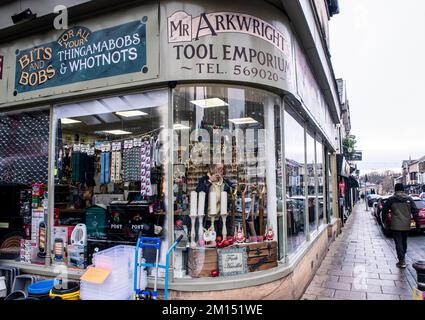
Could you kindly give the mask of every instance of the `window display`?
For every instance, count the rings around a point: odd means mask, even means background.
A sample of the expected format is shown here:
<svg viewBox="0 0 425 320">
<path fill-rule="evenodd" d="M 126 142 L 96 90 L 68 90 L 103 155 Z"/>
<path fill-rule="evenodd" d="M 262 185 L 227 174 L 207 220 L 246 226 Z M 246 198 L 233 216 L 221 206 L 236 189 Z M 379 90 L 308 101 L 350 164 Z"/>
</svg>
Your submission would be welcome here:
<svg viewBox="0 0 425 320">
<path fill-rule="evenodd" d="M 152 92 L 107 98 L 70 104 L 56 107 L 53 113 L 58 122 L 56 141 L 56 159 L 54 204 L 55 216 L 55 227 L 65 227 L 69 230 L 65 239 L 58 238 L 52 239 L 52 247 L 57 263 L 66 263 L 70 266 L 83 267 L 92 262 L 91 258 L 96 250 L 110 247 L 121 244 L 135 244 L 139 235 L 160 237 L 165 243 L 167 241 L 164 226 L 166 219 L 166 200 L 165 185 L 166 173 L 160 159 L 160 155 L 163 144 L 162 131 L 166 124 L 168 96 L 167 92 L 157 91 Z M 70 242 L 72 233 L 82 226 L 87 239 L 80 244 Z M 88 259 L 80 259 L 84 250 Z"/>
<path fill-rule="evenodd" d="M 318 191 L 317 189 L 318 202 L 319 208 L 318 206 L 319 213 L 318 211 L 319 219 L 319 226 L 326 222 L 325 212 L 324 197 L 324 175 L 325 171 L 324 160 L 323 154 L 324 154 L 323 144 L 316 140 L 316 169 L 317 177 Z"/>
<path fill-rule="evenodd" d="M 32 263 L 30 262 L 44 263 L 45 242 L 46 238 L 45 219 L 47 212 L 47 205 L 45 200 L 47 196 L 49 122 L 50 114 L 48 109 L 30 111 L 22 110 L 15 112 L 3 113 L 0 118 L 0 199 L 2 206 L 0 213 L 0 259 L 17 259 L 23 262 Z"/>
<path fill-rule="evenodd" d="M 232 267 L 221 260 L 221 250 L 244 247 L 249 252 L 246 270 L 242 268 L 238 273 L 258 271 L 277 266 L 277 225 L 276 178 L 275 125 L 275 106 L 280 106 L 280 97 L 260 90 L 242 87 L 211 86 L 178 86 L 174 93 L 174 146 L 175 150 L 174 163 L 174 212 L 175 230 L 187 232 L 188 243 L 186 247 L 176 247 L 175 274 L 179 277 L 197 277 L 223 276 L 227 274 L 236 274 Z M 227 271 L 220 275 L 219 266 L 220 262 Z M 226 262 L 233 253 L 226 255 Z"/>
<path fill-rule="evenodd" d="M 39 169 L 39 180 L 29 180 L 15 188 L 17 213 L 21 215 L 20 234 L 12 234 L 0 252 L 4 254 L 14 242 L 21 262 L 44 264 L 50 246 L 52 263 L 82 269 L 91 264 L 94 253 L 119 245 L 135 245 L 139 235 L 160 237 L 162 262 L 169 243 L 182 236 L 182 240 L 175 246 L 173 266 L 175 278 L 221 277 L 265 270 L 276 267 L 285 255 L 293 253 L 306 241 L 305 229 L 308 218 L 310 232 L 317 230 L 317 214 L 322 224 L 324 220 L 323 199 L 323 145 L 306 132 L 299 117 L 289 109 L 283 112 L 280 97 L 262 90 L 244 87 L 216 85 L 201 86 L 181 85 L 173 90 L 173 108 L 168 109 L 168 91 L 157 91 L 77 102 L 53 107 L 54 164 L 53 213 L 51 224 L 47 222 L 48 206 L 48 189 Z M 166 167 L 163 157 L 169 137 L 168 126 L 173 133 L 173 165 Z M 172 192 L 168 197 L 167 178 L 171 174 L 169 182 Z M 168 123 L 168 112 L 173 112 L 173 123 Z M 37 112 L 48 121 L 49 117 L 45 112 Z M 167 215 L 172 218 L 171 226 L 167 222 Z M 285 128 L 282 127 L 282 114 L 285 118 Z M 167 203 L 172 203 L 172 210 L 167 208 Z M 284 218 L 287 230 L 283 233 Z M 286 178 L 286 191 L 282 188 Z M 284 155 L 282 137 L 285 145 Z"/>
<path fill-rule="evenodd" d="M 285 233 L 283 229 L 283 220 L 286 216 L 284 208 L 284 195 L 285 197 L 284 186 L 283 149 L 282 136 L 284 131 L 282 123 L 283 123 L 282 114 L 283 116 L 283 110 L 281 106 L 275 105 L 274 110 L 274 121 L 275 143 L 276 175 L 276 198 L 278 226 L 277 232 L 278 238 L 279 260 L 283 259 L 286 253 L 285 251 L 286 249 L 284 241 L 285 241 Z"/>
<path fill-rule="evenodd" d="M 326 157 L 327 167 L 326 165 L 327 170 L 326 174 L 327 176 L 327 185 L 328 189 L 327 190 L 327 194 L 328 200 L 326 201 L 327 205 L 327 212 L 328 220 L 330 223 L 333 217 L 333 188 L 332 163 L 331 165 L 332 154 L 328 152 L 326 152 Z"/>
<path fill-rule="evenodd" d="M 306 149 L 307 159 L 307 188 L 308 192 L 307 196 L 308 206 L 309 231 L 313 232 L 317 230 L 317 221 L 316 217 L 317 203 L 316 180 L 316 176 L 315 147 L 315 141 L 313 137 L 307 132 L 306 139 L 306 143 L 307 151 Z"/>
<path fill-rule="evenodd" d="M 305 199 L 306 195 L 304 186 L 305 172 L 305 168 L 304 127 L 300 125 L 297 121 L 289 112 L 285 111 L 285 151 L 286 173 L 286 193 L 287 225 L 287 246 L 289 254 L 295 252 L 300 245 L 306 241 L 305 226 Z"/>
</svg>

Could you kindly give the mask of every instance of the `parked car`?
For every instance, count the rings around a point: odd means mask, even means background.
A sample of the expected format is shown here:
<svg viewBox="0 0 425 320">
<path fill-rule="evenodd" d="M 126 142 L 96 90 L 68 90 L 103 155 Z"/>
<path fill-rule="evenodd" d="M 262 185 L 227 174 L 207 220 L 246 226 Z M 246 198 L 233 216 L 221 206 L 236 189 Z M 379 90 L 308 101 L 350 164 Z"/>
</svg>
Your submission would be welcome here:
<svg viewBox="0 0 425 320">
<path fill-rule="evenodd" d="M 412 198 L 416 205 L 419 211 L 418 216 L 419 214 L 419 222 L 421 231 L 425 229 L 425 202 L 418 197 L 412 197 Z M 389 212 L 385 221 L 383 221 L 383 213 L 381 208 L 380 219 L 380 221 L 378 221 L 383 229 L 383 231 L 386 236 L 390 236 L 391 234 L 391 209 Z M 412 216 L 411 221 L 411 231 L 416 231 L 416 223 Z"/>
<path fill-rule="evenodd" d="M 371 194 L 367 196 L 368 205 L 369 207 L 373 207 L 373 203 L 377 201 L 379 197 L 379 195 L 375 194 Z"/>
<path fill-rule="evenodd" d="M 377 203 L 376 201 L 376 205 L 374 208 L 374 215 L 380 225 L 381 223 L 381 213 L 384 205 L 388 199 L 389 199 L 390 195 L 385 195 L 387 196 L 383 196 L 379 197 Z"/>
</svg>

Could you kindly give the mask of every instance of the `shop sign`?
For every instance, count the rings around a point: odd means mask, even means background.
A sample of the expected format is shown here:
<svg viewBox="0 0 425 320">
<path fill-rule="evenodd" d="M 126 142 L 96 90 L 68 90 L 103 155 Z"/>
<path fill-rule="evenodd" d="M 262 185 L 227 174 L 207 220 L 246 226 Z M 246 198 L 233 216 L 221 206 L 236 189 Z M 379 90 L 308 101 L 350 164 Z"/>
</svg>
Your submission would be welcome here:
<svg viewBox="0 0 425 320">
<path fill-rule="evenodd" d="M 220 276 L 230 276 L 247 273 L 248 270 L 247 265 L 247 255 L 246 248 L 245 247 L 241 248 L 227 248 L 218 250 L 218 258 L 219 272 Z"/>
<path fill-rule="evenodd" d="M 168 55 L 175 63 L 169 67 L 168 77 L 178 79 L 218 79 L 262 83 L 288 90 L 292 90 L 292 65 L 291 40 L 289 32 L 283 24 L 279 24 L 280 29 L 264 20 L 252 15 L 235 12 L 204 12 L 194 17 L 185 11 L 180 10 L 173 12 L 167 16 L 167 33 Z"/>
<path fill-rule="evenodd" d="M 352 158 L 353 161 L 362 161 L 362 151 L 355 151 L 355 152 Z"/>
<path fill-rule="evenodd" d="M 296 79 L 297 93 L 307 108 L 311 113 L 325 133 L 326 133 L 329 139 L 335 136 L 335 132 L 333 130 L 333 125 L 332 118 L 321 89 L 316 80 L 311 69 L 307 58 L 300 46 L 296 41 L 294 41 L 296 66 Z"/>
<path fill-rule="evenodd" d="M 290 47 L 287 36 L 282 33 L 270 24 L 259 18 L 245 14 L 230 12 L 202 13 L 200 16 L 192 18 L 192 16 L 183 11 L 178 11 L 168 18 L 168 28 L 169 42 L 190 42 L 204 36 L 215 36 L 220 33 L 239 33 L 246 34 L 260 38 L 270 43 L 283 53 L 288 54 Z"/>
<path fill-rule="evenodd" d="M 146 55 L 146 27 L 147 17 L 145 16 L 142 20 L 134 21 L 113 27 L 92 32 L 89 28 L 81 26 L 75 26 L 63 32 L 56 41 L 23 50 L 17 49 L 16 53 L 15 89 L 14 94 L 47 88 L 84 81 L 131 73 L 140 72 L 146 73 L 148 69 Z"/>
</svg>

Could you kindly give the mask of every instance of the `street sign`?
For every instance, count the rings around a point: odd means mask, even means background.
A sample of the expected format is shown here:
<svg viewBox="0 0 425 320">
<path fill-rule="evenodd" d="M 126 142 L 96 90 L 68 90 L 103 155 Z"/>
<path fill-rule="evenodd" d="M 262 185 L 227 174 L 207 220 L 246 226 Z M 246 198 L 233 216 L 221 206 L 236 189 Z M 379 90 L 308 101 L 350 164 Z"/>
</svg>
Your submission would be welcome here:
<svg viewBox="0 0 425 320">
<path fill-rule="evenodd" d="M 355 152 L 352 158 L 353 161 L 362 161 L 362 151 L 355 151 Z"/>
</svg>

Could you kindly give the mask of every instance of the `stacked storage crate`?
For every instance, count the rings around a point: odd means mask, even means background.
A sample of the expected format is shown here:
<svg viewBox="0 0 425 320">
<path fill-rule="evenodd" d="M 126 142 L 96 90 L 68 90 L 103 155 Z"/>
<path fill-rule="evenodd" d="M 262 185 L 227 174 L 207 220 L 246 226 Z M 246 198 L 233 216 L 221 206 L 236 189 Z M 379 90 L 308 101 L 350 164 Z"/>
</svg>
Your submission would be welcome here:
<svg viewBox="0 0 425 320">
<path fill-rule="evenodd" d="M 102 283 L 96 283 L 84 280 L 84 275 L 81 281 L 80 298 L 83 300 L 130 300 L 133 295 L 133 282 L 134 270 L 135 246 L 120 245 L 99 252 L 94 254 L 93 261 L 94 265 L 88 268 L 96 268 L 109 271 L 109 273 Z"/>
</svg>

